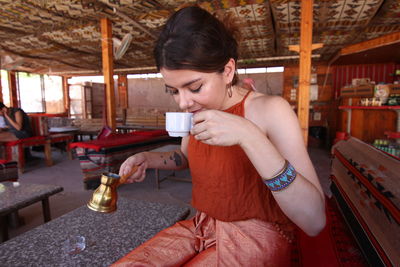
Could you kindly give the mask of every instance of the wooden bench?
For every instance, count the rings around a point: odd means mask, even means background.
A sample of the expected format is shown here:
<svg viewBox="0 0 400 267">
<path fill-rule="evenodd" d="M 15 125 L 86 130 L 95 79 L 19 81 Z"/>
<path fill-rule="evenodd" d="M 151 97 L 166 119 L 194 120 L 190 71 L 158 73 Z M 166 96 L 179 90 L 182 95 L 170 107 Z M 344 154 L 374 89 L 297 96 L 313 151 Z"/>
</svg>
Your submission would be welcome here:
<svg viewBox="0 0 400 267">
<path fill-rule="evenodd" d="M 18 162 L 18 172 L 23 173 L 25 169 L 25 148 L 30 148 L 34 146 L 44 146 L 45 160 L 47 166 L 53 166 L 53 161 L 51 155 L 51 145 L 50 140 L 43 136 L 32 136 L 34 137 L 25 138 L 14 141 L 7 142 L 3 145 L 5 146 L 6 160 Z"/>
<path fill-rule="evenodd" d="M 17 140 L 4 143 L 5 151 L 5 159 L 9 161 L 14 161 L 18 162 L 18 169 L 20 173 L 23 173 L 25 169 L 25 149 L 38 146 L 44 146 L 45 161 L 47 166 L 52 166 L 53 162 L 51 154 L 51 145 L 58 143 L 64 143 L 65 147 L 65 151 L 67 152 L 69 158 L 72 159 L 72 155 L 71 153 L 69 144 L 73 141 L 73 134 L 50 134 L 48 130 L 48 117 L 43 115 L 37 116 L 31 115 L 30 119 L 33 136 L 28 138 L 24 138 Z"/>
</svg>

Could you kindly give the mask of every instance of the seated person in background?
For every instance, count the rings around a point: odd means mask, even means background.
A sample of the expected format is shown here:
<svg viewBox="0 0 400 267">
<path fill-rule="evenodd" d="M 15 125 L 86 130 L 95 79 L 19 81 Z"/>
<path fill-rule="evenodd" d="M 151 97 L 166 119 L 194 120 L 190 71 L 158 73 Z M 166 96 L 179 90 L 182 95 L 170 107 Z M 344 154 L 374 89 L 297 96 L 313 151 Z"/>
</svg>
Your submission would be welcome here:
<svg viewBox="0 0 400 267">
<path fill-rule="evenodd" d="M 29 118 L 27 114 L 23 110 L 19 108 L 12 108 L 14 107 L 9 108 L 4 105 L 4 103 L 0 102 L 0 116 L 4 117 L 6 128 L 2 128 L 2 130 L 0 133 L 0 141 L 6 142 L 9 141 L 14 141 L 19 139 L 26 138 L 32 136 L 32 132 L 31 130 Z"/>
</svg>

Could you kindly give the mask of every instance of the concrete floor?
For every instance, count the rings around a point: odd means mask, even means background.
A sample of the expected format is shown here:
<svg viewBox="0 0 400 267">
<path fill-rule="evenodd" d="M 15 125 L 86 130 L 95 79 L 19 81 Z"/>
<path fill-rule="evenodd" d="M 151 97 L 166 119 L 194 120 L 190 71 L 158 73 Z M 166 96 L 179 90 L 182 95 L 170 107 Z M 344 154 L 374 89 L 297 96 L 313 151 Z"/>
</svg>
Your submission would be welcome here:
<svg viewBox="0 0 400 267">
<path fill-rule="evenodd" d="M 55 184 L 63 187 L 64 191 L 50 197 L 50 205 L 52 220 L 87 203 L 91 196 L 93 191 L 85 190 L 83 186 L 81 169 L 78 159 L 68 160 L 66 154 L 61 152 L 53 147 L 53 154 L 54 165 L 50 167 L 45 166 L 43 158 L 43 153 L 37 152 L 33 152 L 33 156 L 37 158 L 27 163 L 26 172 L 20 176 L 19 183 Z M 153 170 L 149 170 L 145 182 L 119 186 L 118 195 L 132 199 L 136 199 L 190 206 L 191 194 L 191 183 L 168 180 L 163 181 L 159 190 L 156 187 L 155 178 L 155 174 Z M 19 214 L 23 221 L 22 225 L 15 228 L 10 229 L 9 234 L 10 238 L 43 224 L 43 220 L 41 203 L 39 202 L 20 210 Z M 314 148 L 309 148 L 309 152 L 319 177 L 324 190 L 327 196 L 331 196 L 329 187 L 330 156 L 328 151 L 324 149 Z M 183 177 L 190 177 L 189 170 L 176 172 L 176 176 Z M 161 171 L 161 176 L 166 176 L 171 171 Z M 193 215 L 195 210 L 191 208 Z"/>
</svg>

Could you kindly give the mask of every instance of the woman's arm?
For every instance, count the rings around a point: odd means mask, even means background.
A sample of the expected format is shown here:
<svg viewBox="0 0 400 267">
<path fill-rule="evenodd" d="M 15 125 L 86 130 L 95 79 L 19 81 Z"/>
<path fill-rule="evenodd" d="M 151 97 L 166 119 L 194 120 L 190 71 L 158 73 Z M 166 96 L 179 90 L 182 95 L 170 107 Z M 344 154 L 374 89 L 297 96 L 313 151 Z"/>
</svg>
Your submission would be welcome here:
<svg viewBox="0 0 400 267">
<path fill-rule="evenodd" d="M 22 129 L 23 125 L 23 115 L 21 111 L 17 111 L 15 114 L 15 121 L 8 115 L 7 111 L 3 111 L 4 116 L 8 121 L 16 130 L 20 131 Z"/>
<path fill-rule="evenodd" d="M 188 168 L 187 151 L 187 147 L 189 139 L 189 136 L 187 136 L 182 138 L 181 145 L 180 147 L 173 151 L 163 152 L 144 152 L 145 155 L 148 162 L 148 167 L 151 168 L 166 169 L 175 170 L 179 170 Z"/>
<path fill-rule="evenodd" d="M 295 169 L 297 173 L 296 179 L 286 188 L 281 191 L 273 192 L 273 195 L 283 212 L 295 223 L 308 234 L 313 236 L 319 233 L 325 225 L 324 194 L 319 182 L 316 172 L 312 164 L 305 146 L 297 118 L 292 110 L 286 101 L 279 97 L 266 97 L 268 98 L 258 99 L 248 110 L 248 118 L 254 122 L 249 124 L 252 134 L 252 138 L 242 138 L 240 144 L 243 149 L 263 179 L 271 178 L 281 170 L 284 165 L 285 159 L 289 161 Z"/>
<path fill-rule="evenodd" d="M 129 174 L 134 166 L 139 166 L 136 172 L 131 175 L 127 180 L 127 182 L 140 182 L 144 180 L 147 167 L 148 168 L 166 169 L 175 170 L 179 170 L 188 168 L 188 162 L 186 157 L 186 153 L 187 147 L 188 137 L 183 137 L 181 147 L 173 151 L 163 152 L 142 152 L 134 155 L 128 158 L 121 166 L 119 171 L 119 175 L 123 176 Z"/>
</svg>

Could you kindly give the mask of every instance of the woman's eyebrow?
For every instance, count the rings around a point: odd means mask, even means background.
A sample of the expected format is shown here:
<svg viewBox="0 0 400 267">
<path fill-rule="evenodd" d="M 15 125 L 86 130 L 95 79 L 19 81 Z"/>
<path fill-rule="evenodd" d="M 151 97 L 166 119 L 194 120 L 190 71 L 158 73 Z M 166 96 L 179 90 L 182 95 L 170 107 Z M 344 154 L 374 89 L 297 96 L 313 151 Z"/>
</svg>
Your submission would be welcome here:
<svg viewBox="0 0 400 267">
<path fill-rule="evenodd" d="M 187 82 L 180 87 L 186 87 L 200 80 L 202 78 L 198 78 L 196 79 L 195 79 L 191 81 Z M 175 87 L 165 84 L 166 87 L 169 88 L 175 88 Z"/>
</svg>

